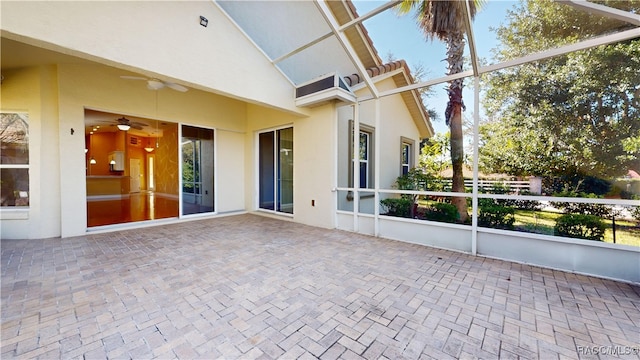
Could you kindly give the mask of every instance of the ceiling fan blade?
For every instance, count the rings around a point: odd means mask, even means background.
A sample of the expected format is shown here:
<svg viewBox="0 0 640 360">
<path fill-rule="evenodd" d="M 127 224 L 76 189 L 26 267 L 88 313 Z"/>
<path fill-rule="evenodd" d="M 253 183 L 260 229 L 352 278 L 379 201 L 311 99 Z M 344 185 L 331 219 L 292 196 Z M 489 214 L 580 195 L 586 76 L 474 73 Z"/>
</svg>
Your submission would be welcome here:
<svg viewBox="0 0 640 360">
<path fill-rule="evenodd" d="M 123 79 L 132 80 L 147 80 L 147 78 L 135 76 L 119 76 Z"/>
<path fill-rule="evenodd" d="M 142 126 L 137 125 L 134 123 L 129 125 L 131 126 L 130 127 L 137 130 L 143 130 Z"/>
<path fill-rule="evenodd" d="M 184 92 L 188 91 L 188 88 L 185 87 L 181 85 L 173 83 L 165 82 L 165 85 L 170 88 L 177 91 Z"/>
<path fill-rule="evenodd" d="M 149 125 L 144 123 L 133 121 L 134 122 L 130 122 L 130 124 L 132 127 L 135 126 L 142 128 L 142 127 L 149 126 Z"/>
</svg>

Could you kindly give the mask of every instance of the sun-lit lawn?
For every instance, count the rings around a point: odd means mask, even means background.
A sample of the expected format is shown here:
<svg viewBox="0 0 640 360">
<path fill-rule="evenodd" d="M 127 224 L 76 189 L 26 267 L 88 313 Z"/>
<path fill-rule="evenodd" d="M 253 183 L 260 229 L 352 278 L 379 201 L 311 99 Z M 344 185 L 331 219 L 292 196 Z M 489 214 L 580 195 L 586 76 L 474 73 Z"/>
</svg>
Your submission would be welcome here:
<svg viewBox="0 0 640 360">
<path fill-rule="evenodd" d="M 515 224 L 516 229 L 529 232 L 549 235 L 553 235 L 553 231 L 556 219 L 562 215 L 562 213 L 547 211 L 516 210 L 515 216 L 516 220 Z M 621 219 L 616 221 L 616 244 L 622 244 L 636 246 L 640 246 L 640 227 L 631 221 Z M 613 243 L 613 231 L 611 218 L 604 221 L 607 226 L 604 241 L 606 242 Z"/>
</svg>

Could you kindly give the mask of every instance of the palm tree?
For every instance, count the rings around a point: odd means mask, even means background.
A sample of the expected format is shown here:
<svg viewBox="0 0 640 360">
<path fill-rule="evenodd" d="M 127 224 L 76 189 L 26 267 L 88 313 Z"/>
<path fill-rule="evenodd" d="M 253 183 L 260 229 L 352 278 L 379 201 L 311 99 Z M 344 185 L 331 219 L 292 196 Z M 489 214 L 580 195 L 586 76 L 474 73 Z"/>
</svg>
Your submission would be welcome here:
<svg viewBox="0 0 640 360">
<path fill-rule="evenodd" d="M 416 20 L 427 38 L 431 40 L 435 38 L 445 42 L 447 49 L 448 75 L 459 73 L 463 71 L 463 63 L 466 8 L 466 2 L 469 6 L 471 18 L 475 17 L 476 10 L 481 4 L 483 0 L 403 0 L 397 7 L 399 14 L 405 14 L 415 11 Z M 453 174 L 452 183 L 452 192 L 465 192 L 463 172 L 464 150 L 462 123 L 462 111 L 464 107 L 462 97 L 463 79 L 458 79 L 450 82 L 447 90 L 449 99 L 445 113 L 445 120 L 450 129 L 450 138 L 451 144 L 450 149 Z M 453 197 L 452 202 L 456 207 L 460 215 L 460 222 L 467 222 L 468 216 L 466 198 L 460 197 Z"/>
</svg>

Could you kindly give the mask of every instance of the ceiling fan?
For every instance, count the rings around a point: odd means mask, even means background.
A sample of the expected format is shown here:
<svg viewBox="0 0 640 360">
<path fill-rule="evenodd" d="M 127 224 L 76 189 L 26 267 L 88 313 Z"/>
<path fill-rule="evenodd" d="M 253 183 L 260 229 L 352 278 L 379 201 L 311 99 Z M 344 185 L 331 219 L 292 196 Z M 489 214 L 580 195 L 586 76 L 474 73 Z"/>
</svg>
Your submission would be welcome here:
<svg viewBox="0 0 640 360">
<path fill-rule="evenodd" d="M 134 76 L 120 76 L 121 78 L 129 80 L 143 80 L 147 82 L 147 88 L 150 90 L 159 90 L 165 87 L 171 88 L 171 89 L 182 92 L 187 92 L 188 88 L 178 84 L 170 82 L 166 82 L 155 78 L 149 78 Z"/>
<path fill-rule="evenodd" d="M 140 130 L 144 129 L 142 128 L 150 125 L 141 122 L 133 121 L 130 120 L 124 117 L 122 117 L 115 120 L 107 121 L 99 121 L 105 123 L 109 123 L 113 126 L 117 126 L 119 130 L 126 131 L 130 129 L 131 128 L 139 130 Z"/>
</svg>

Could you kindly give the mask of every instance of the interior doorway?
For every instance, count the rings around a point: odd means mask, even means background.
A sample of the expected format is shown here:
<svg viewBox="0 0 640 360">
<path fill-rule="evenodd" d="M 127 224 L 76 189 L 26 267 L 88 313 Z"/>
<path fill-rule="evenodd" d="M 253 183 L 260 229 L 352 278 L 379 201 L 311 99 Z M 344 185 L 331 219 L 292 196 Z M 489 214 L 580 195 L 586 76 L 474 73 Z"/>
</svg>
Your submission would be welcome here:
<svg viewBox="0 0 640 360">
<path fill-rule="evenodd" d="M 141 189 L 140 182 L 140 177 L 142 176 L 141 167 L 141 163 L 140 159 L 135 158 L 131 158 L 130 160 L 130 177 L 129 175 L 130 181 L 130 193 L 139 193 Z"/>
<path fill-rule="evenodd" d="M 114 113 L 85 109 L 85 141 L 87 201 L 87 225 L 91 227 L 179 217 L 179 160 L 178 124 L 169 122 Z"/>
</svg>

